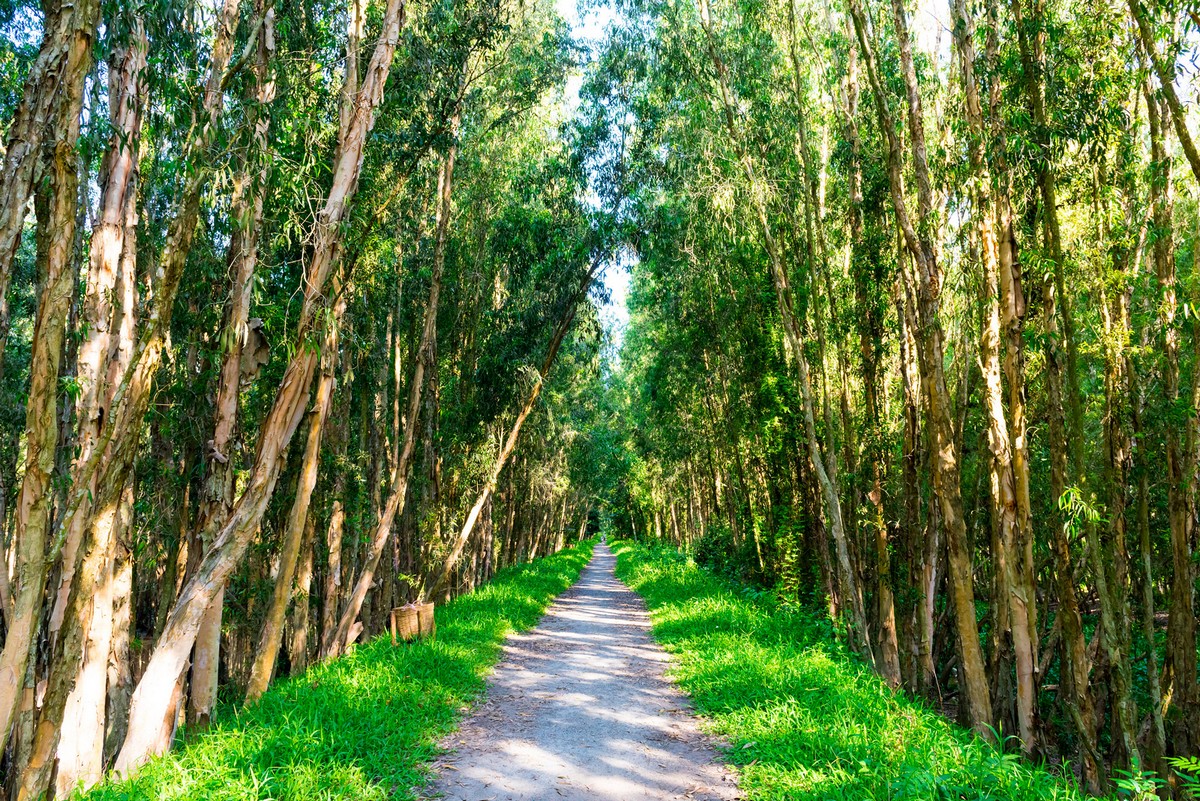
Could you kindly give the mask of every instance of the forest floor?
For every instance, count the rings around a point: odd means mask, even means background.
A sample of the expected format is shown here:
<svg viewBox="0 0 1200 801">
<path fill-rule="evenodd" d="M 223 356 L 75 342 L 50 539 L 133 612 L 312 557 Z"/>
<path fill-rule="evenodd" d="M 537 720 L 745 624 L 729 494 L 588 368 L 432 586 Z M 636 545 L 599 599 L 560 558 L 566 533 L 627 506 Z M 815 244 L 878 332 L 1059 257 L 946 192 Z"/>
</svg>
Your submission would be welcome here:
<svg viewBox="0 0 1200 801">
<path fill-rule="evenodd" d="M 444 744 L 449 752 L 434 765 L 438 777 L 429 790 L 431 797 L 462 801 L 534 799 L 612 799 L 616 801 L 663 801 L 682 798 L 700 801 L 722 801 L 739 798 L 735 782 L 710 739 L 701 732 L 685 697 L 664 674 L 670 659 L 650 635 L 650 624 L 644 601 L 614 577 L 615 558 L 609 547 L 598 545 L 592 562 L 574 587 L 558 598 L 536 629 L 509 637 L 504 656 L 490 680 L 488 697 Z"/>
</svg>

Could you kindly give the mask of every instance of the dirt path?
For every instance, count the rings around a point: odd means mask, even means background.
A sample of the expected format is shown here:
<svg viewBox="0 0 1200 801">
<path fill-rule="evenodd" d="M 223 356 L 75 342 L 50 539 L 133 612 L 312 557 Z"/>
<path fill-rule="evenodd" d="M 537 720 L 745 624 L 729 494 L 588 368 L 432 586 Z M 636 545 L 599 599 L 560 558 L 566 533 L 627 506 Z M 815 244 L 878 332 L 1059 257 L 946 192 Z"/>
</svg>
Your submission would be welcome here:
<svg viewBox="0 0 1200 801">
<path fill-rule="evenodd" d="M 543 801 L 601 799 L 616 801 L 664 801 L 668 799 L 723 801 L 739 798 L 732 776 L 719 764 L 719 755 L 699 730 L 682 695 L 663 674 L 669 657 L 649 636 L 649 620 L 642 600 L 615 578 L 613 552 L 600 544 L 578 583 L 553 604 L 537 628 L 509 639 L 505 655 L 491 679 L 488 699 L 444 745 L 453 751 L 437 763 L 431 795 L 457 801 Z"/>
</svg>

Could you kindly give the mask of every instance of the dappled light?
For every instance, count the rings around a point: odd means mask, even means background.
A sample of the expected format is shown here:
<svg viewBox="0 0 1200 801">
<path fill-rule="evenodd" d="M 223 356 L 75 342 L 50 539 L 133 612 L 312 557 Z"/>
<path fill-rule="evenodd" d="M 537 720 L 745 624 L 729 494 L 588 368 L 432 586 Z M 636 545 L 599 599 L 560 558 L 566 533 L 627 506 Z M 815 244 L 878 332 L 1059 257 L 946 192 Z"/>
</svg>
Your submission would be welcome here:
<svg viewBox="0 0 1200 801">
<path fill-rule="evenodd" d="M 699 731 L 685 700 L 663 674 L 669 660 L 648 636 L 649 621 L 640 599 L 613 577 L 614 555 L 603 544 L 576 586 L 558 599 L 535 630 L 511 638 L 505 647 L 505 656 L 489 682 L 488 700 L 445 743 L 452 751 L 434 767 L 438 777 L 432 794 L 453 801 L 556 798 L 619 801 L 664 801 L 684 796 L 702 801 L 719 801 L 738 797 L 732 776 L 717 767 L 718 753 Z"/>
</svg>

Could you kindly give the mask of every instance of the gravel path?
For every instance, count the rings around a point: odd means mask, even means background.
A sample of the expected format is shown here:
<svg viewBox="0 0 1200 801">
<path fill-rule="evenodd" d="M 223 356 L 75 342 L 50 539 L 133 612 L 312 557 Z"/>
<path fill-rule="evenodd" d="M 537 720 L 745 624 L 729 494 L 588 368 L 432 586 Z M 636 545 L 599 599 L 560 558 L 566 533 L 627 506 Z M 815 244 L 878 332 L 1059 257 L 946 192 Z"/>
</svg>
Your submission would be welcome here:
<svg viewBox="0 0 1200 801">
<path fill-rule="evenodd" d="M 717 751 L 699 730 L 684 697 L 663 674 L 669 657 L 649 636 L 649 619 L 642 600 L 614 577 L 614 555 L 606 545 L 597 545 L 593 559 L 576 585 L 557 599 L 536 629 L 510 638 L 490 683 L 488 698 L 443 745 L 451 752 L 436 764 L 432 796 L 459 801 L 585 801 L 663 801 L 667 799 L 726 801 L 739 798 L 733 777 L 721 766 Z"/>
</svg>

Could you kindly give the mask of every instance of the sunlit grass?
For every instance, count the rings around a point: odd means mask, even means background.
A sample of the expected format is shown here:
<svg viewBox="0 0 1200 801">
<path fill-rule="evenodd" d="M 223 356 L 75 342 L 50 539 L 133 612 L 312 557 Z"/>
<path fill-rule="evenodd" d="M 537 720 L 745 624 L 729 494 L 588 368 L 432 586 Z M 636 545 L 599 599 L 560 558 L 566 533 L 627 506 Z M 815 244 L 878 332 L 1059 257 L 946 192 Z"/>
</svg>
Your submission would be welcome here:
<svg viewBox="0 0 1200 801">
<path fill-rule="evenodd" d="M 414 798 L 441 737 L 451 731 L 468 704 L 478 696 L 507 634 L 534 626 L 551 600 L 574 583 L 593 550 L 590 542 L 532 563 L 502 571 L 488 585 L 437 610 L 438 638 L 393 648 L 388 637 L 379 637 L 345 657 L 311 669 L 301 677 L 277 682 L 251 709 L 225 709 L 212 728 L 138 771 L 131 779 L 102 785 L 86 795 L 86 799 L 148 799 L 211 801 L 244 801 L 248 799 L 354 799 L 358 801 Z"/>
<path fill-rule="evenodd" d="M 713 732 L 729 740 L 728 761 L 737 767 L 740 785 L 748 801 L 870 799 L 947 801 L 954 799 L 1068 800 L 1086 797 L 1069 780 L 1000 752 L 934 711 L 890 691 L 882 681 L 833 641 L 828 624 L 803 610 L 784 609 L 743 595 L 672 550 L 616 542 L 617 575 L 645 598 L 651 611 L 655 636 L 674 655 L 673 675 L 708 719 Z"/>
</svg>

